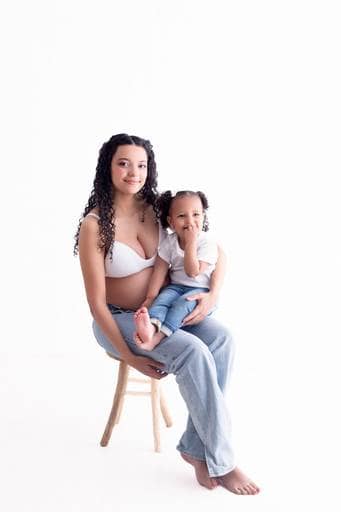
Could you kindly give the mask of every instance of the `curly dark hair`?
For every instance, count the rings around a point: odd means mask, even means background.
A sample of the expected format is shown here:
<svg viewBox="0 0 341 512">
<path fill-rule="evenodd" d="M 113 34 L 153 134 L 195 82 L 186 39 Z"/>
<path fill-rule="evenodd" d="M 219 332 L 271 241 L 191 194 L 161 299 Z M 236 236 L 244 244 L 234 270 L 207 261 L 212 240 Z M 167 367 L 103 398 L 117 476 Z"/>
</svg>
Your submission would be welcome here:
<svg viewBox="0 0 341 512">
<path fill-rule="evenodd" d="M 208 201 L 206 196 L 203 192 L 199 191 L 191 191 L 189 190 L 179 191 L 174 195 L 171 194 L 173 193 L 169 190 L 163 193 L 157 198 L 155 206 L 156 207 L 157 215 L 160 220 L 162 226 L 165 228 L 169 227 L 169 224 L 167 218 L 169 214 L 172 203 L 175 199 L 185 196 L 198 196 L 201 201 L 204 213 L 203 231 L 208 231 L 209 225 L 207 215 L 207 210 L 209 207 Z"/>
<path fill-rule="evenodd" d="M 99 248 L 105 250 L 105 256 L 110 250 L 110 257 L 112 257 L 112 244 L 115 238 L 115 214 L 114 203 L 115 189 L 112 182 L 111 173 L 111 165 L 112 159 L 119 146 L 124 145 L 136 145 L 144 148 L 147 155 L 147 177 L 144 186 L 138 193 L 138 197 L 142 199 L 146 204 L 154 205 L 158 195 L 157 190 L 157 175 L 155 157 L 150 141 L 139 137 L 122 133 L 122 134 L 113 135 L 100 149 L 92 191 L 79 222 L 77 231 L 75 235 L 74 255 L 78 254 L 80 228 L 83 220 L 93 208 L 98 207 L 99 222 Z"/>
</svg>

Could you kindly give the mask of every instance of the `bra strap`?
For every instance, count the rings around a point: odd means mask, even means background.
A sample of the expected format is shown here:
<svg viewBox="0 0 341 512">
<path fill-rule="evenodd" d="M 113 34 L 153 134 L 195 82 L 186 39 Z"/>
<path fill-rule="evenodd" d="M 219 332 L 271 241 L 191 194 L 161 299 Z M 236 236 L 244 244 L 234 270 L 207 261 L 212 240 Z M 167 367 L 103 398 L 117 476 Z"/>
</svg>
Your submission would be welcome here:
<svg viewBox="0 0 341 512">
<path fill-rule="evenodd" d="M 93 213 L 89 212 L 91 213 L 88 213 L 86 217 L 91 216 L 97 219 L 98 221 L 100 218 L 97 214 Z"/>
</svg>

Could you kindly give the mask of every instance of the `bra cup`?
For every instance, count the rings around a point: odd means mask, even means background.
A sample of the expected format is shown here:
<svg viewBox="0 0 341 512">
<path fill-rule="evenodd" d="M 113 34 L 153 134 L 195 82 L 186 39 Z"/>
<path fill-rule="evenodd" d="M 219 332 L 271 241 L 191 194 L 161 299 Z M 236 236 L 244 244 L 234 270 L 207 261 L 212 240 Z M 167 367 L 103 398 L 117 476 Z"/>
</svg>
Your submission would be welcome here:
<svg viewBox="0 0 341 512">
<path fill-rule="evenodd" d="M 126 244 L 115 240 L 112 253 L 112 259 L 110 259 L 110 254 L 108 253 L 105 259 L 105 264 L 106 276 L 116 278 L 125 277 L 134 274 L 154 265 L 156 257 L 156 253 L 153 257 L 146 259 L 141 256 L 133 249 Z"/>
<path fill-rule="evenodd" d="M 154 266 L 157 254 L 156 254 L 150 258 L 146 259 L 139 255 L 134 249 L 120 241 L 115 241 L 113 245 L 112 260 L 110 257 L 110 253 L 107 254 L 105 260 L 105 272 L 106 277 L 111 277 L 115 278 L 126 277 L 135 273 L 138 273 L 146 268 Z M 167 230 L 163 228 L 159 222 L 159 247 L 160 245 L 167 235 Z M 99 220 L 99 216 L 96 214 L 91 212 L 86 216 L 91 216 Z"/>
</svg>

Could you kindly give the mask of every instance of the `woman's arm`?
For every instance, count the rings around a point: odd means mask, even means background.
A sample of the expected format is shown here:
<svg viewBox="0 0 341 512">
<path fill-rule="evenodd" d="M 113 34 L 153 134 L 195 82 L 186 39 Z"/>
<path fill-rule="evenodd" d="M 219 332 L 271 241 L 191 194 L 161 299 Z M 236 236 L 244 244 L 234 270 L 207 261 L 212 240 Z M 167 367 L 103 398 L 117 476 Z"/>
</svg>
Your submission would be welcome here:
<svg viewBox="0 0 341 512">
<path fill-rule="evenodd" d="M 204 319 L 216 303 L 223 283 L 226 271 L 226 256 L 223 250 L 218 245 L 218 259 L 214 270 L 211 275 L 209 292 L 204 292 L 187 297 L 188 300 L 196 300 L 199 302 L 195 309 L 183 320 L 183 325 L 190 325 L 198 323 Z"/>
<path fill-rule="evenodd" d="M 81 266 L 87 298 L 91 313 L 94 319 L 115 349 L 119 352 L 121 358 L 131 366 L 151 377 L 156 378 L 160 378 L 161 376 L 156 369 L 162 369 L 163 365 L 149 358 L 141 356 L 137 356 L 130 350 L 123 337 L 107 306 L 106 299 L 104 257 L 104 250 L 98 249 L 98 224 L 96 219 L 89 217 L 84 220 L 81 227 L 79 239 L 79 253 Z"/>
<path fill-rule="evenodd" d="M 159 256 L 157 257 L 147 292 L 146 297 L 142 305 L 145 307 L 149 307 L 158 295 L 161 289 L 164 285 L 168 274 L 169 264 Z"/>
<path fill-rule="evenodd" d="M 219 294 L 223 284 L 226 272 L 226 268 L 227 260 L 226 255 L 222 248 L 218 244 L 218 259 L 214 270 L 211 275 L 210 284 L 210 293 L 216 303 L 219 296 Z"/>
</svg>

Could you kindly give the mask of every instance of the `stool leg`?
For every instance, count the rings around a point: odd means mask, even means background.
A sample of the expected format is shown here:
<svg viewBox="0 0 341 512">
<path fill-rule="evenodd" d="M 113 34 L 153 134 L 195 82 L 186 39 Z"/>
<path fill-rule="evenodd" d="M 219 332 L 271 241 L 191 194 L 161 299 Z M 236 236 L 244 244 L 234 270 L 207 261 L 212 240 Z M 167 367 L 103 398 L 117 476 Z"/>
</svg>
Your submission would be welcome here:
<svg viewBox="0 0 341 512">
<path fill-rule="evenodd" d="M 128 380 L 129 380 L 129 376 L 127 374 L 126 380 L 125 378 L 124 386 L 122 389 L 121 396 L 119 402 L 115 420 L 114 425 L 118 424 L 120 420 L 124 402 L 125 398 L 126 391 Z M 129 375 L 129 370 L 130 368 L 128 366 L 128 373 Z"/>
<path fill-rule="evenodd" d="M 129 367 L 126 362 L 121 361 L 119 366 L 119 370 L 116 388 L 112 407 L 107 424 L 100 443 L 102 447 L 106 447 L 110 439 L 112 430 L 114 426 L 117 421 L 117 416 L 121 410 L 128 379 L 129 371 Z"/>
<path fill-rule="evenodd" d="M 167 406 L 164 395 L 162 389 L 161 384 L 160 386 L 160 406 L 162 415 L 164 419 L 165 423 L 167 427 L 171 427 L 173 423 Z"/>
<path fill-rule="evenodd" d="M 160 413 L 160 399 L 159 384 L 158 380 L 151 378 L 151 399 L 152 407 L 153 423 L 154 445 L 155 452 L 161 452 L 160 433 L 159 423 Z"/>
<path fill-rule="evenodd" d="M 117 412 L 115 417 L 114 424 L 115 425 L 119 423 L 122 411 L 125 398 L 125 396 L 129 379 L 129 375 L 130 369 L 129 365 L 127 365 L 127 371 L 123 370 L 122 386 L 118 403 Z M 127 364 L 122 362 L 121 360 L 120 364 Z"/>
<path fill-rule="evenodd" d="M 115 422 L 114 422 L 116 426 L 118 424 L 120 420 L 123 407 L 124 399 L 124 394 L 122 394 L 121 398 L 117 412 Z"/>
</svg>

